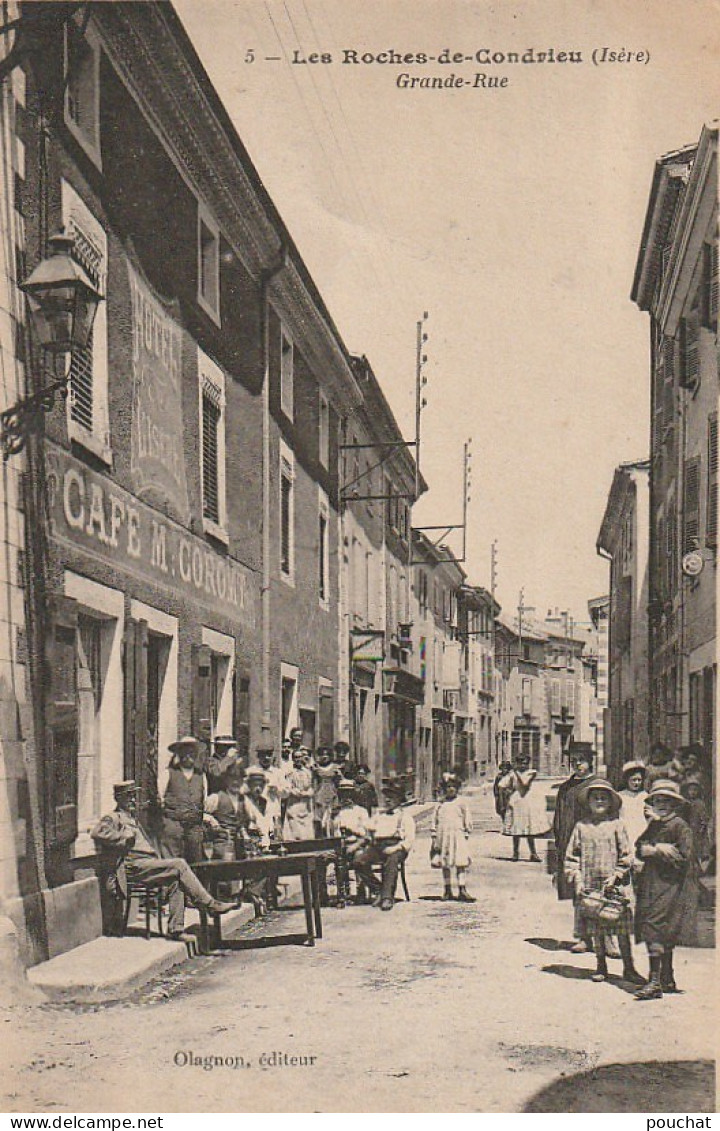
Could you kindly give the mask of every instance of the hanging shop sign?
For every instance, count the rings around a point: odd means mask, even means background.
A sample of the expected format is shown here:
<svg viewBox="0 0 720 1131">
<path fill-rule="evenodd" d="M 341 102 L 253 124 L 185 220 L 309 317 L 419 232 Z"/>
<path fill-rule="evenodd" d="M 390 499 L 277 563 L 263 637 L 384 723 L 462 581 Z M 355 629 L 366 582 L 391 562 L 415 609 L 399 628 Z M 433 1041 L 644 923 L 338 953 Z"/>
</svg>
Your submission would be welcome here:
<svg viewBox="0 0 720 1131">
<path fill-rule="evenodd" d="M 81 548 L 110 567 L 185 595 L 249 627 L 255 625 L 256 579 L 252 572 L 233 558 L 218 554 L 200 539 L 148 506 L 104 476 L 91 470 L 61 449 L 48 444 L 47 469 L 51 534 L 55 541 L 76 549 Z"/>
<path fill-rule="evenodd" d="M 171 312 L 174 308 L 159 297 L 128 260 L 127 266 L 132 308 L 132 415 L 131 474 L 134 491 L 139 498 L 168 509 L 180 522 L 189 521 L 189 505 L 184 456 L 182 402 L 182 328 Z"/>
</svg>

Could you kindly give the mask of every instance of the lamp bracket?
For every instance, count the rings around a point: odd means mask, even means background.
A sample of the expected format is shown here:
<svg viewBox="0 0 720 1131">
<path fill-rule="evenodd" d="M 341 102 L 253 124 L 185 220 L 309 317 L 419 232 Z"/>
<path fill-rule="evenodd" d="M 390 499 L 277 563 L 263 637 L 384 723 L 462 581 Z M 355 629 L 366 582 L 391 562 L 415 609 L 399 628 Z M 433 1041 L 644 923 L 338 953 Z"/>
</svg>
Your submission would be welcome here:
<svg viewBox="0 0 720 1131">
<path fill-rule="evenodd" d="M 0 442 L 4 463 L 12 456 L 20 453 L 25 447 L 29 436 L 39 430 L 45 414 L 52 410 L 54 406 L 56 393 L 60 392 L 64 396 L 68 396 L 68 374 L 51 383 L 39 393 L 21 399 L 0 414 Z"/>
</svg>

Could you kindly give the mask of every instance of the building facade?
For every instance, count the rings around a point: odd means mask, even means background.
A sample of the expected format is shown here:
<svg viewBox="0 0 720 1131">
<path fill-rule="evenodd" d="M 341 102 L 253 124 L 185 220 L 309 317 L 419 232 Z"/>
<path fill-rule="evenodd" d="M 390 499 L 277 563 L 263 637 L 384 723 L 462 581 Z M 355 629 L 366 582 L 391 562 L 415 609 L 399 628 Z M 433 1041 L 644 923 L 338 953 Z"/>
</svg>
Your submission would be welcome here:
<svg viewBox="0 0 720 1131">
<path fill-rule="evenodd" d="M 650 742 L 663 741 L 672 747 L 699 740 L 715 763 L 717 534 L 718 292 L 718 129 L 716 121 L 704 127 L 697 143 L 659 158 L 655 166 L 632 290 L 632 300 L 650 316 L 651 408 L 649 558 L 649 628 Z"/>
<path fill-rule="evenodd" d="M 103 296 L 88 347 L 68 359 L 68 397 L 57 397 L 41 432 L 3 466 L 8 520 L 2 540 L 12 586 L 2 636 L 4 726 L 3 899 L 27 963 L 39 962 L 100 932 L 91 828 L 113 804 L 113 782 L 135 777 L 151 824 L 158 819 L 172 741 L 189 731 L 209 743 L 218 733 L 233 733 L 246 759 L 257 742 L 276 745 L 292 725 L 301 725 L 311 746 L 337 738 L 340 584 L 339 453 L 344 420 L 361 401 L 350 359 L 330 316 L 170 4 L 93 5 L 87 13 L 40 3 L 26 6 L 34 19 L 57 13 L 52 34 L 39 34 L 4 96 L 2 335 L 5 402 L 38 388 L 43 373 L 29 326 L 18 316 L 16 286 L 48 252 L 48 236 L 61 227 L 73 238 L 73 252 Z M 19 515 L 19 484 L 27 486 Z"/>
<path fill-rule="evenodd" d="M 496 756 L 498 761 L 512 760 L 518 753 L 529 754 L 534 769 L 546 776 L 560 776 L 568 770 L 570 745 L 577 741 L 594 742 L 595 702 L 594 680 L 595 656 L 591 652 L 588 634 L 581 637 L 571 628 L 566 614 L 552 615 L 544 622 L 527 619 L 511 621 L 501 617 L 496 622 L 495 636 L 496 642 L 495 663 L 499 675 L 496 714 Z"/>
<path fill-rule="evenodd" d="M 621 465 L 615 473 L 597 542 L 598 553 L 609 559 L 610 573 L 608 659 L 608 704 L 610 715 L 610 741 L 605 750 L 605 760 L 609 775 L 615 781 L 619 781 L 623 762 L 634 758 L 649 761 L 648 620 L 649 462 L 641 461 Z"/>
<path fill-rule="evenodd" d="M 340 654 L 342 701 L 347 703 L 345 721 L 338 733 L 348 737 L 354 759 L 369 765 L 376 782 L 393 773 L 416 778 L 418 737 L 416 711 L 423 698 L 418 656 L 413 646 L 411 582 L 411 508 L 417 492 L 426 489 L 420 476 L 416 484 L 415 464 L 367 358 L 353 358 L 353 371 L 363 399 L 346 421 L 341 465 L 343 566 Z"/>
</svg>

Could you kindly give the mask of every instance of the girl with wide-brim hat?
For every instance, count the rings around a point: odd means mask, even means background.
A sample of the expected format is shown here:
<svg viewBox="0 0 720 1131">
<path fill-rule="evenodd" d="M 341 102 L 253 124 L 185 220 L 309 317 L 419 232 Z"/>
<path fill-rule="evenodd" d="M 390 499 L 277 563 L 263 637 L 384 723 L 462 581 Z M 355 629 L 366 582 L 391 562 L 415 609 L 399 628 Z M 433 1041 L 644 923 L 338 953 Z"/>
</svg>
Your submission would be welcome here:
<svg viewBox="0 0 720 1131">
<path fill-rule="evenodd" d="M 607 939 L 616 935 L 623 963 L 623 978 L 631 983 L 640 984 L 644 981 L 634 968 L 630 938 L 632 925 L 630 890 L 629 884 L 633 855 L 627 831 L 619 816 L 622 802 L 620 796 L 606 779 L 595 777 L 578 790 L 578 802 L 582 815 L 574 827 L 565 856 L 565 876 L 574 893 L 575 917 L 575 935 L 581 939 L 591 938 L 597 962 L 593 980 L 604 981 L 607 976 Z M 618 913 L 611 919 L 614 910 Z"/>
<path fill-rule="evenodd" d="M 676 782 L 670 779 L 660 779 L 654 782 L 646 800 L 652 816 L 646 829 L 638 839 L 635 849 L 643 867 L 637 878 L 636 938 L 647 945 L 651 974 L 648 983 L 636 996 L 639 1001 L 663 997 L 663 993 L 677 992 L 673 966 L 673 952 L 677 945 L 693 945 L 695 938 L 698 898 L 697 864 L 693 832 L 684 817 L 686 802 Z"/>
</svg>

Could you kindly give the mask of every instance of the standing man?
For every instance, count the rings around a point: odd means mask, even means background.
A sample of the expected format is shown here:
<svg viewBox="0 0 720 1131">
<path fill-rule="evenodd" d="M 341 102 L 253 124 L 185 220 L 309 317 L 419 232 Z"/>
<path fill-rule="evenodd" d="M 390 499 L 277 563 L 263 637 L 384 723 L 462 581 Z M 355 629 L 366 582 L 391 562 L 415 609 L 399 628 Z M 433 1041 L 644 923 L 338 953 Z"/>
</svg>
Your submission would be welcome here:
<svg viewBox="0 0 720 1131">
<path fill-rule="evenodd" d="M 374 896 L 373 903 L 385 912 L 393 909 L 396 887 L 401 864 L 407 857 L 414 843 L 416 832 L 414 818 L 400 808 L 404 795 L 404 788 L 400 782 L 389 780 L 384 783 L 384 792 L 387 804 L 385 810 L 367 818 L 366 830 L 371 842 L 355 855 L 354 863 L 357 874 Z M 381 865 L 381 881 L 379 885 L 373 870 L 373 865 Z"/>
<path fill-rule="evenodd" d="M 207 792 L 205 776 L 199 766 L 200 743 L 195 737 L 188 735 L 169 745 L 169 749 L 173 756 L 170 766 L 168 780 L 163 799 L 163 820 L 162 845 L 164 854 L 171 858 L 182 857 L 190 863 L 200 862 L 203 857 L 203 823 L 205 819 L 204 809 Z"/>
<path fill-rule="evenodd" d="M 565 856 L 575 826 L 580 817 L 581 809 L 577 794 L 583 785 L 592 775 L 594 753 L 591 744 L 586 742 L 579 742 L 572 745 L 570 750 L 571 776 L 558 787 L 556 798 L 553 826 L 556 853 L 555 870 L 558 900 L 572 900 L 575 893 L 565 874 Z M 572 948 L 572 953 L 583 953 L 592 950 L 592 940 L 589 935 L 578 939 Z"/>
</svg>

